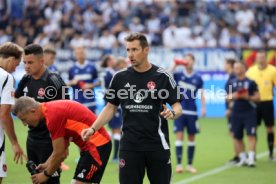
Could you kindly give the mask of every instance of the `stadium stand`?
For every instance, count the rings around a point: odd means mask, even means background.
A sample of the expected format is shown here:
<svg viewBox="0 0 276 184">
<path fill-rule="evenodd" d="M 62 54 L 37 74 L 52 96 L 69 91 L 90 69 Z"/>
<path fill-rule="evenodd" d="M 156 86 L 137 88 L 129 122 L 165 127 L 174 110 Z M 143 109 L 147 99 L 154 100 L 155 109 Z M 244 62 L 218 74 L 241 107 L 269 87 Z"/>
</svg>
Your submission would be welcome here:
<svg viewBox="0 0 276 184">
<path fill-rule="evenodd" d="M 11 41 L 16 42 L 22 46 L 34 42 L 43 46 L 49 42 L 54 43 L 55 47 L 66 49 L 81 45 L 89 47 L 97 47 L 107 49 L 118 47 L 122 45 L 122 38 L 128 32 L 144 32 L 153 46 L 164 46 L 170 48 L 178 48 L 189 47 L 193 48 L 208 47 L 245 48 L 258 48 L 266 46 L 275 47 L 276 45 L 275 31 L 276 21 L 276 6 L 273 0 L 259 1 L 232 1 L 228 0 L 218 1 L 207 0 L 203 1 L 179 0 L 166 0 L 162 1 L 146 0 L 123 1 L 115 0 L 86 0 L 72 0 L 68 1 L 62 0 L 55 1 L 41 0 L 1 0 L 0 13 L 0 44 L 6 41 Z"/>
</svg>

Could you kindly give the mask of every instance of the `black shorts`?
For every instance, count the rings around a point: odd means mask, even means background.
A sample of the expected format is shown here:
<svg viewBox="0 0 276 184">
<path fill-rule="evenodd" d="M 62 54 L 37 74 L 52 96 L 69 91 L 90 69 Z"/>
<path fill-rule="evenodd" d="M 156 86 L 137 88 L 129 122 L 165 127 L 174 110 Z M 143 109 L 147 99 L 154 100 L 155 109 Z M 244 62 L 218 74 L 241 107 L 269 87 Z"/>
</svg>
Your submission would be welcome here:
<svg viewBox="0 0 276 184">
<path fill-rule="evenodd" d="M 52 142 L 46 143 L 36 143 L 27 139 L 27 154 L 28 160 L 34 161 L 33 162 L 37 165 L 38 165 L 47 161 L 47 160 L 50 156 L 51 155 L 53 150 L 52 146 Z M 61 169 L 59 169 L 55 172 L 54 172 L 51 178 L 49 178 L 45 184 L 60 184 L 60 177 Z"/>
<path fill-rule="evenodd" d="M 232 121 L 231 123 L 232 127 L 231 131 L 232 130 L 234 137 L 235 138 L 239 140 L 240 140 L 243 138 L 243 134 L 244 130 L 246 131 L 247 135 L 254 136 L 256 136 L 257 123 L 256 120 L 256 114 L 255 112 L 251 112 L 249 113 L 242 113 L 244 114 L 238 113 L 232 113 Z"/>
<path fill-rule="evenodd" d="M 171 171 L 172 173 L 171 165 L 170 150 L 152 151 L 124 151 L 120 150 L 119 157 L 120 158 L 119 163 L 119 176 L 120 184 L 142 184 L 145 173 L 147 170 L 147 175 L 151 184 L 171 184 Z"/>
<path fill-rule="evenodd" d="M 80 158 L 75 171 L 74 178 L 75 180 L 83 182 L 92 183 L 100 183 L 101 180 L 106 166 L 111 152 L 111 146 L 112 148 L 111 141 L 106 144 L 97 148 L 102 162 L 102 165 L 100 166 L 91 155 L 88 151 L 82 151 L 80 154 Z"/>
<path fill-rule="evenodd" d="M 258 126 L 261 125 L 263 119 L 266 126 L 266 127 L 270 127 L 274 126 L 274 106 L 273 101 L 263 101 L 259 103 L 258 102 L 257 109 L 257 122 Z"/>
</svg>

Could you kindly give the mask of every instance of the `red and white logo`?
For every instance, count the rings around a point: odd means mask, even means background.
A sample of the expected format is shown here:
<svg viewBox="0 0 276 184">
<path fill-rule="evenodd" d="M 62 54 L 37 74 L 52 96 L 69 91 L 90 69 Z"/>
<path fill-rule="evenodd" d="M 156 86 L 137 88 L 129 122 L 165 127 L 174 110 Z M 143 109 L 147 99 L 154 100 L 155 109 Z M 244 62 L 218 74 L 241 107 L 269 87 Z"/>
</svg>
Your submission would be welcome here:
<svg viewBox="0 0 276 184">
<path fill-rule="evenodd" d="M 119 167 L 122 168 L 125 166 L 125 160 L 124 159 L 120 159 L 119 163 Z"/>
<path fill-rule="evenodd" d="M 3 169 L 4 172 L 8 171 L 7 170 L 7 166 L 8 165 L 4 164 L 2 169 Z"/>
<path fill-rule="evenodd" d="M 45 90 L 42 88 L 41 87 L 38 91 L 38 95 L 41 97 L 43 97 L 45 94 Z"/>
<path fill-rule="evenodd" d="M 150 90 L 154 90 L 156 86 L 155 82 L 151 81 L 150 80 L 147 84 L 147 88 Z"/>
</svg>

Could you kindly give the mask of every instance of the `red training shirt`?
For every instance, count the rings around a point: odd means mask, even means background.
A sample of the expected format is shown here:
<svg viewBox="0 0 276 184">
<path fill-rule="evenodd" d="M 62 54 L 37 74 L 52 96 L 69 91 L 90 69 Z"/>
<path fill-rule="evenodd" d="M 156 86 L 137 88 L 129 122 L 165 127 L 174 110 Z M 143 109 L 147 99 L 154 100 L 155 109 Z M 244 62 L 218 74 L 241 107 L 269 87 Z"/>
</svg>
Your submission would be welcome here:
<svg viewBox="0 0 276 184">
<path fill-rule="evenodd" d="M 42 112 L 44 115 L 46 122 L 46 124 L 51 136 L 51 139 L 54 140 L 63 136 L 69 147 L 69 141 L 76 143 L 75 144 L 79 147 L 81 151 L 89 151 L 92 157 L 101 165 L 100 157 L 96 147 L 101 146 L 109 142 L 110 138 L 108 134 L 104 128 L 99 129 L 88 141 L 82 141 L 81 134 L 82 130 L 87 128 L 91 126 L 97 118 L 95 114 L 86 107 L 77 102 L 68 100 L 58 100 L 54 101 L 42 103 Z"/>
</svg>

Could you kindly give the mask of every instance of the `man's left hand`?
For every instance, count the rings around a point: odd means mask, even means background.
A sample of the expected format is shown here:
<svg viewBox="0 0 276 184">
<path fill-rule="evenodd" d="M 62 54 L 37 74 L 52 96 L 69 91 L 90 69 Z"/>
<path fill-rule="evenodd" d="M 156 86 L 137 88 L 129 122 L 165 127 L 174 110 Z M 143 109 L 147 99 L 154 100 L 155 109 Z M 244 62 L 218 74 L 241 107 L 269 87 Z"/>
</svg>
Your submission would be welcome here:
<svg viewBox="0 0 276 184">
<path fill-rule="evenodd" d="M 163 111 L 159 114 L 162 116 L 166 119 L 168 120 L 169 119 L 173 119 L 174 117 L 174 116 L 171 110 L 170 110 L 166 107 L 167 106 L 163 104 Z"/>
</svg>

